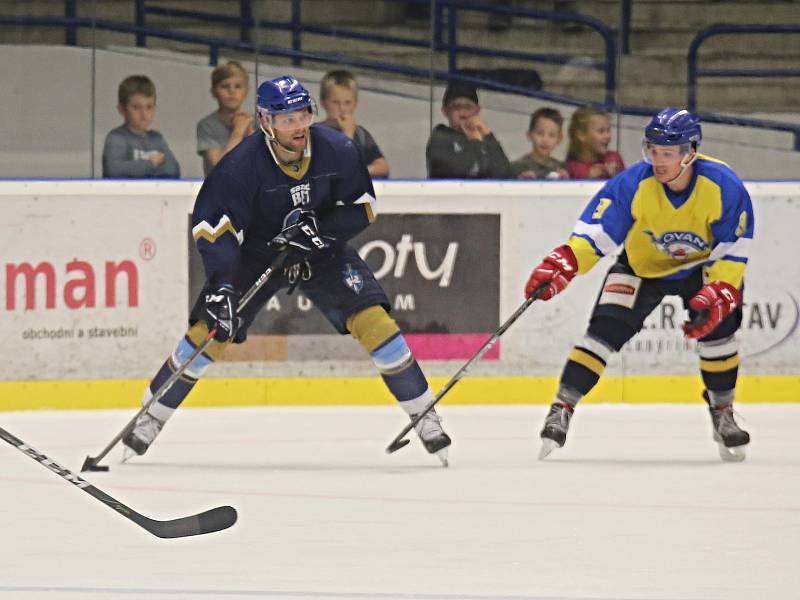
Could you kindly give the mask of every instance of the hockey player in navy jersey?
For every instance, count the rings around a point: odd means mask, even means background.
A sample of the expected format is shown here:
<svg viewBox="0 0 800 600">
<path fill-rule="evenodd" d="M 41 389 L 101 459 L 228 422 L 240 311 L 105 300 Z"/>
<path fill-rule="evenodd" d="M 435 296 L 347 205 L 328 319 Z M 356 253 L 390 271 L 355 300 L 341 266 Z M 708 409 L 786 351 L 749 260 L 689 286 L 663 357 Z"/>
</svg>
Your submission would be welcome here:
<svg viewBox="0 0 800 600">
<path fill-rule="evenodd" d="M 645 128 L 642 160 L 607 182 L 586 207 L 567 242 L 553 250 L 532 272 L 524 293 L 530 298 L 538 289 L 541 300 L 548 300 L 563 290 L 575 276 L 587 272 L 603 257 L 622 247 L 622 251 L 606 277 L 592 313 L 586 335 L 574 347 L 563 370 L 556 395 L 540 434 L 542 440 L 541 459 L 564 444 L 576 405 L 598 381 L 611 355 L 642 329 L 644 320 L 666 295 L 680 296 L 692 319 L 683 325 L 684 336 L 698 341 L 700 369 L 716 442 L 723 460 L 743 461 L 750 435 L 734 421 L 733 404 L 739 363 L 737 331 L 741 325 L 743 278 L 754 229 L 751 199 L 741 181 L 726 164 L 697 152 L 702 136 L 698 117 L 686 110 L 667 108 L 656 114 Z"/>
<path fill-rule="evenodd" d="M 203 261 L 207 282 L 190 315 L 190 328 L 150 383 L 143 400 L 144 404 L 216 327 L 216 338 L 163 396 L 143 413 L 123 442 L 132 452 L 143 454 L 204 372 L 229 343 L 242 343 L 257 313 L 279 289 L 298 286 L 341 334 L 351 334 L 369 354 L 391 393 L 411 418 L 434 400 L 429 386 L 394 320 L 389 315 L 390 302 L 368 266 L 347 242 L 372 222 L 375 197 L 372 182 L 356 145 L 338 130 L 312 124 L 317 108 L 308 91 L 294 77 L 286 76 L 262 83 L 257 90 L 257 117 L 261 130 L 248 137 L 222 159 L 205 180 L 196 199 L 192 219 L 192 232 Z M 450 438 L 442 429 L 438 414 L 431 410 L 416 428 L 427 451 L 436 454 L 446 466 Z M 279 255 L 286 258 L 282 265 L 238 315 L 236 309 L 238 299 Z"/>
</svg>

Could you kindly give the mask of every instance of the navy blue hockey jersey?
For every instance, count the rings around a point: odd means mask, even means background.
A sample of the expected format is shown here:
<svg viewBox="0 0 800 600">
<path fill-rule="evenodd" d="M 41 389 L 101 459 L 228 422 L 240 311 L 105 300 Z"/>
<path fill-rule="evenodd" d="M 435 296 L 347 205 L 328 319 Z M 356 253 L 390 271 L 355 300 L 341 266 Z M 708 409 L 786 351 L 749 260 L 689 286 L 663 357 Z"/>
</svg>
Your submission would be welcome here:
<svg viewBox="0 0 800 600">
<path fill-rule="evenodd" d="M 359 151 L 352 141 L 343 134 L 328 127 L 311 125 L 310 140 L 302 160 L 292 165 L 277 164 L 260 131 L 248 137 L 224 157 L 207 177 L 196 199 L 192 219 L 192 233 L 203 259 L 207 279 L 214 284 L 232 283 L 241 262 L 260 261 L 266 267 L 275 255 L 267 245 L 293 218 L 299 210 L 313 210 L 317 217 L 320 233 L 335 237 L 340 243 L 353 237 L 374 220 L 373 210 L 375 195 L 371 179 Z"/>
</svg>

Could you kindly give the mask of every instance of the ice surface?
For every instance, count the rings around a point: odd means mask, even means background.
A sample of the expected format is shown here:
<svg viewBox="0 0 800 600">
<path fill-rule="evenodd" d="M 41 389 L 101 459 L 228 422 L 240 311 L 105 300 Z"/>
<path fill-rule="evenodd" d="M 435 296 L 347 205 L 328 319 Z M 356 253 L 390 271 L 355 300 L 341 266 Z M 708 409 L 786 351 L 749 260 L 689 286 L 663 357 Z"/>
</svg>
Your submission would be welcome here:
<svg viewBox="0 0 800 600">
<path fill-rule="evenodd" d="M 397 407 L 180 409 L 147 455 L 120 466 L 118 450 L 110 454 L 111 472 L 84 474 L 93 484 L 151 518 L 170 519 L 228 503 L 239 509 L 239 521 L 231 530 L 195 538 L 159 540 L 4 443 L 0 444 L 0 598 L 7 600 L 265 598 L 274 599 L 491 600 L 508 598 L 554 600 L 622 599 L 631 600 L 798 598 L 794 572 L 800 545 L 800 405 L 740 405 L 740 411 L 753 438 L 745 463 L 728 464 L 720 462 L 704 404 L 688 405 L 581 405 L 576 412 L 567 445 L 542 462 L 536 461 L 545 406 L 441 407 L 445 427 L 454 440 L 447 470 L 417 442 L 389 456 L 383 449 L 406 422 Z M 131 415 L 125 411 L 0 413 L 0 425 L 68 468 L 78 471 L 86 454 L 99 452 Z"/>
</svg>

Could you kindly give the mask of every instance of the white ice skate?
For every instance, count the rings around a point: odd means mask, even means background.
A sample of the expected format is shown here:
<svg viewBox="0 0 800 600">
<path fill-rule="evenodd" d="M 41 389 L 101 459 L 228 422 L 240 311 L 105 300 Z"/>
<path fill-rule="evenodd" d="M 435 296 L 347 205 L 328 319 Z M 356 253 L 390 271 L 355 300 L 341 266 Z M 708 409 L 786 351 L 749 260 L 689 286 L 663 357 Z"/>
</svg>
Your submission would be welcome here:
<svg viewBox="0 0 800 600">
<path fill-rule="evenodd" d="M 438 457 L 444 467 L 448 467 L 448 449 L 451 444 L 451 439 L 444 431 L 441 425 L 441 419 L 435 409 L 431 409 L 414 428 L 416 430 L 425 448 L 429 453 L 434 454 Z M 410 415 L 413 420 L 415 415 Z"/>
<path fill-rule="evenodd" d="M 732 404 L 728 404 L 717 406 L 711 405 L 707 390 L 702 396 L 709 406 L 709 410 L 712 422 L 714 440 L 717 444 L 720 457 L 724 462 L 740 462 L 746 459 L 746 447 L 750 440 L 749 433 L 739 427 L 734 418 L 734 412 Z"/>
<path fill-rule="evenodd" d="M 749 433 L 741 429 L 735 421 L 732 407 L 729 405 L 721 407 L 710 407 L 712 422 L 714 427 L 713 438 L 717 444 L 720 457 L 724 462 L 743 462 L 746 457 L 746 447 L 750 440 Z"/>
<path fill-rule="evenodd" d="M 563 446 L 565 442 L 570 422 L 574 409 L 572 406 L 565 402 L 557 401 L 552 404 L 546 418 L 542 429 L 540 435 L 542 442 L 538 457 L 539 460 L 543 460 L 554 450 Z"/>
<path fill-rule="evenodd" d="M 163 428 L 165 422 L 158 419 L 146 411 L 138 417 L 133 429 L 123 438 L 123 455 L 122 462 L 124 463 L 134 455 L 143 455 Z"/>
</svg>

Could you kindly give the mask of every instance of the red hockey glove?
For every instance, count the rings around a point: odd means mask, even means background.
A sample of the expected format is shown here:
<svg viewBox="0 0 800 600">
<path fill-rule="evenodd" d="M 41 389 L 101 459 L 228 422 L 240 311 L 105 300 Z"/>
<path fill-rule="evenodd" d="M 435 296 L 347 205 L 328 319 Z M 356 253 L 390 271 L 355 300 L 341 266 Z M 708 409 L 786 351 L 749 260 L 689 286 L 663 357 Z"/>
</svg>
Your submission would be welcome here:
<svg viewBox="0 0 800 600">
<path fill-rule="evenodd" d="M 565 289 L 568 284 L 577 274 L 578 266 L 577 260 L 573 251 L 568 245 L 563 245 L 553 250 L 533 271 L 525 287 L 525 298 L 530 298 L 538 288 L 545 287 L 538 297 L 542 300 L 548 300 Z"/>
<path fill-rule="evenodd" d="M 714 330 L 738 305 L 741 301 L 741 294 L 736 288 L 726 282 L 716 281 L 702 287 L 698 293 L 689 301 L 690 308 L 701 313 L 695 320 L 684 323 L 683 330 L 686 337 L 694 339 L 703 338 Z"/>
</svg>

